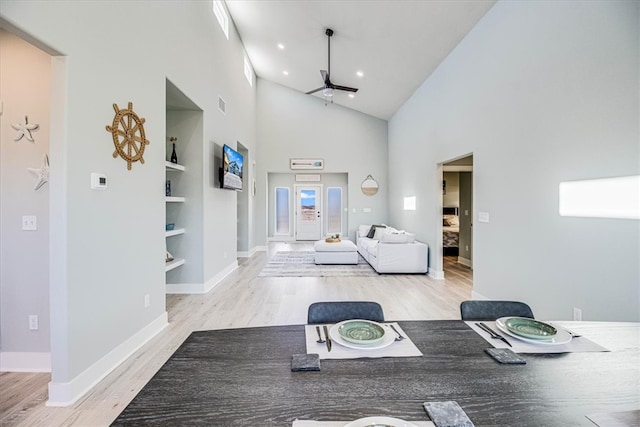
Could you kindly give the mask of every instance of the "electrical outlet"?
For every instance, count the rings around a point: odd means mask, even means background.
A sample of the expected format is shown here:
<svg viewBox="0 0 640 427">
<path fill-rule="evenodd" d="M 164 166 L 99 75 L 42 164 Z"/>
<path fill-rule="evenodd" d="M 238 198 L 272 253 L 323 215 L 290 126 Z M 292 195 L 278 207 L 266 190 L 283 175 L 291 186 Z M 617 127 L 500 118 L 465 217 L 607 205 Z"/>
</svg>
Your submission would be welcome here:
<svg viewBox="0 0 640 427">
<path fill-rule="evenodd" d="M 144 307 L 147 308 L 150 306 L 150 296 L 149 294 L 145 294 L 144 299 Z"/>
<path fill-rule="evenodd" d="M 574 306 L 573 311 L 573 320 L 577 321 L 581 321 L 582 319 L 582 310 L 579 308 L 575 308 Z"/>
<path fill-rule="evenodd" d="M 38 325 L 38 316 L 36 315 L 29 315 L 29 330 L 38 330 L 39 326 Z"/>
<path fill-rule="evenodd" d="M 32 231 L 37 230 L 37 217 L 35 216 L 22 216 L 22 230 Z"/>
</svg>

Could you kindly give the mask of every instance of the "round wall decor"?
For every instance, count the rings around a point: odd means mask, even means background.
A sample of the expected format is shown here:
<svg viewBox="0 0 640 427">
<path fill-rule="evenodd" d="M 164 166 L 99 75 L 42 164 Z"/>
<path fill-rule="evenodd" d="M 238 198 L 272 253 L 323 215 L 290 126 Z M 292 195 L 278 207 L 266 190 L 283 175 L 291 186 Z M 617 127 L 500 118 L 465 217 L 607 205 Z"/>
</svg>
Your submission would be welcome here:
<svg viewBox="0 0 640 427">
<path fill-rule="evenodd" d="M 127 109 L 120 110 L 115 102 L 113 105 L 115 112 L 114 120 L 111 126 L 107 125 L 106 130 L 112 133 L 115 150 L 112 157 L 116 158 L 119 154 L 127 163 L 127 169 L 131 170 L 132 162 L 139 161 L 144 164 L 143 154 L 145 146 L 150 143 L 145 136 L 144 127 L 145 119 L 138 116 L 133 110 L 132 102 L 129 102 Z"/>
<path fill-rule="evenodd" d="M 362 183 L 361 186 L 361 191 L 366 195 L 371 196 L 375 195 L 378 191 L 378 184 L 375 180 L 371 175 L 368 175 Z"/>
</svg>

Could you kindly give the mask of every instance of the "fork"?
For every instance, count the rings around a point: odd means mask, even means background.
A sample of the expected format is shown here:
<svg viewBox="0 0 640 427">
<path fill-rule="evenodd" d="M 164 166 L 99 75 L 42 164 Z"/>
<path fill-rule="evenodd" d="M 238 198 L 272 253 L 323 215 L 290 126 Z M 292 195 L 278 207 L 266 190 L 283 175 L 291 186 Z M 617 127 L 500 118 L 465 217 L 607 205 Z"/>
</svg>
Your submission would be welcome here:
<svg viewBox="0 0 640 427">
<path fill-rule="evenodd" d="M 395 341 L 401 341 L 406 338 L 405 337 L 399 333 L 396 329 L 393 324 L 389 324 L 390 328 L 397 334 L 397 338 L 396 336 Z"/>
<path fill-rule="evenodd" d="M 319 326 L 316 326 L 316 331 L 318 336 L 318 340 L 315 342 L 321 343 L 325 343 L 325 340 L 323 340 L 321 334 Z"/>
</svg>

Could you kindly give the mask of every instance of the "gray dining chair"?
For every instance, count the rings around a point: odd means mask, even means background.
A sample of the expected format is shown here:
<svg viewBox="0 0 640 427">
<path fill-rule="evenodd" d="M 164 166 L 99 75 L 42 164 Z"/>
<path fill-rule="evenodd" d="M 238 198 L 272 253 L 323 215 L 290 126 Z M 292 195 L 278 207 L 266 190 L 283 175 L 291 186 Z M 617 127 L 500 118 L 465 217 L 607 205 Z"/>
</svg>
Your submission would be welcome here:
<svg viewBox="0 0 640 427">
<path fill-rule="evenodd" d="M 501 317 L 515 316 L 519 317 L 534 318 L 532 310 L 526 303 L 515 301 L 479 300 L 463 301 L 460 305 L 460 309 L 462 320 L 485 321 L 493 321 Z"/>
<path fill-rule="evenodd" d="M 335 323 L 351 319 L 360 319 L 381 322 L 385 321 L 382 306 L 376 302 L 364 301 L 333 301 L 331 302 L 316 302 L 311 304 L 308 309 L 308 324 L 331 323 Z"/>
</svg>

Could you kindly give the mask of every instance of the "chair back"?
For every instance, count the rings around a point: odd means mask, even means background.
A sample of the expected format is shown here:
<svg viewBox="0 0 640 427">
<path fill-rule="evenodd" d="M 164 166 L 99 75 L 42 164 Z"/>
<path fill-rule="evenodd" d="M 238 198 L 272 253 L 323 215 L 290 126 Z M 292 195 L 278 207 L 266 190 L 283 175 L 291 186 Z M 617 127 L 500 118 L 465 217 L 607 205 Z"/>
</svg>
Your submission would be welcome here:
<svg viewBox="0 0 640 427">
<path fill-rule="evenodd" d="M 526 303 L 515 301 L 476 300 L 463 301 L 460 305 L 460 308 L 462 320 L 485 321 L 494 321 L 499 318 L 504 317 L 513 316 L 530 318 L 534 318 L 532 310 Z"/>
<path fill-rule="evenodd" d="M 311 304 L 308 309 L 308 324 L 331 323 L 335 323 L 352 319 L 360 319 L 381 322 L 385 321 L 382 307 L 377 302 L 361 301 L 334 301 L 332 302 L 316 302 Z"/>
</svg>

